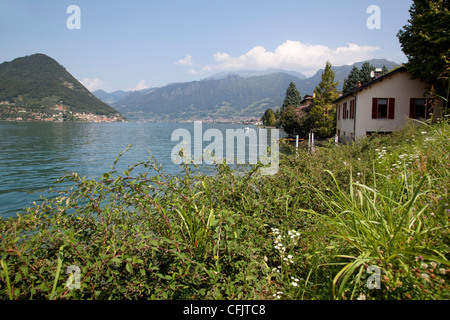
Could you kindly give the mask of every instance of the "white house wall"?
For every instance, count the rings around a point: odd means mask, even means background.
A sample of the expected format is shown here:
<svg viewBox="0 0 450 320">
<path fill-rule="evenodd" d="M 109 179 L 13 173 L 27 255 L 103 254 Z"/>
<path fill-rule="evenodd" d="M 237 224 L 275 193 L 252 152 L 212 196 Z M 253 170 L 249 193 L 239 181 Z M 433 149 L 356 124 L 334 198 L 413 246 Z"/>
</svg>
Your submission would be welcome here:
<svg viewBox="0 0 450 320">
<path fill-rule="evenodd" d="M 348 96 L 336 104 L 340 106 L 340 118 L 337 122 L 337 130 L 339 130 L 341 139 L 345 137 L 349 138 L 355 129 L 356 137 L 360 137 L 365 136 L 367 132 L 391 132 L 396 130 L 405 125 L 409 116 L 410 104 L 410 98 L 424 98 L 424 94 L 426 90 L 426 85 L 419 80 L 410 78 L 410 75 L 406 72 L 397 72 L 379 81 L 375 82 L 371 85 L 354 94 L 356 96 L 356 110 L 355 114 L 356 126 L 354 127 L 354 119 L 342 119 L 343 103 L 347 102 L 348 109 L 352 99 L 355 99 L 353 96 Z M 394 119 L 372 119 L 372 98 L 395 98 L 395 110 Z"/>
</svg>

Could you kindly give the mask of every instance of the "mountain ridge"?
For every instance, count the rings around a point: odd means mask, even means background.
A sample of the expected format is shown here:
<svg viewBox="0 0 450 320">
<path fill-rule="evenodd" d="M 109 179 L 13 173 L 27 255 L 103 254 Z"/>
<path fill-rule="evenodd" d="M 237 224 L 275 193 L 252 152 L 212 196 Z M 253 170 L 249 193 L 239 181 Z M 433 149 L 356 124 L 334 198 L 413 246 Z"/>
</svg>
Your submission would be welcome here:
<svg viewBox="0 0 450 320">
<path fill-rule="evenodd" d="M 52 114 L 55 108 L 68 113 L 90 113 L 98 115 L 116 115 L 118 112 L 111 106 L 103 102 L 95 96 L 74 77 L 60 64 L 52 58 L 42 53 L 37 53 L 30 55 L 17 58 L 11 61 L 4 62 L 0 64 L 0 93 L 1 109 L 2 113 L 8 112 L 15 108 L 20 108 L 26 112 L 31 111 L 39 113 L 47 113 Z"/>
<path fill-rule="evenodd" d="M 256 74 L 267 72 L 246 70 L 239 72 L 223 72 L 201 80 L 178 83 L 172 83 L 162 87 L 131 92 L 123 98 L 115 102 L 113 106 L 131 120 L 173 121 L 196 120 L 202 119 L 209 120 L 254 118 L 259 119 L 267 108 L 276 108 L 281 106 L 287 87 L 291 81 L 295 83 L 302 96 L 311 95 L 321 80 L 322 69 L 318 70 L 312 77 L 299 78 L 294 74 L 302 74 L 295 71 L 276 70 L 277 72 L 260 75 Z M 374 67 L 381 68 L 384 64 L 389 69 L 397 67 L 397 63 L 382 59 L 374 59 L 359 62 L 349 65 L 332 67 L 335 74 L 335 81 L 339 81 L 338 90 L 342 90 L 343 82 L 355 64 L 359 69 L 365 61 L 372 63 Z"/>
</svg>

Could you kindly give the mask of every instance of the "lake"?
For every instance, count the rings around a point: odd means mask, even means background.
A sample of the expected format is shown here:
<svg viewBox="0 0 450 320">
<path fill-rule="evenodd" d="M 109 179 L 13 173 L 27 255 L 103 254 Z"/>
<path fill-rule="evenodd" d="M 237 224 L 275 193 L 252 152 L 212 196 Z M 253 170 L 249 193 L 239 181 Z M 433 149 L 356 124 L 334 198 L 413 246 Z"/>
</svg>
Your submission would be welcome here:
<svg viewBox="0 0 450 320">
<path fill-rule="evenodd" d="M 173 163 L 171 157 L 172 150 L 180 141 L 171 141 L 171 136 L 174 130 L 183 128 L 193 132 L 193 124 L 163 123 L 88 123 L 66 122 L 0 122 L 0 217 L 5 218 L 13 216 L 27 206 L 31 206 L 33 201 L 38 202 L 40 195 L 49 196 L 48 189 L 57 186 L 54 182 L 59 178 L 68 173 L 77 172 L 82 176 L 90 178 L 100 178 L 103 172 L 108 172 L 118 154 L 126 149 L 128 145 L 132 144 L 131 149 L 125 153 L 115 168 L 120 173 L 130 165 L 138 162 L 147 160 L 150 151 L 159 163 L 163 165 L 165 172 L 173 174 L 180 171 L 179 166 Z M 245 128 L 245 125 L 225 124 L 209 124 L 203 123 L 203 132 L 209 128 L 214 128 L 219 130 Z M 202 146 L 208 145 L 206 141 Z"/>
</svg>

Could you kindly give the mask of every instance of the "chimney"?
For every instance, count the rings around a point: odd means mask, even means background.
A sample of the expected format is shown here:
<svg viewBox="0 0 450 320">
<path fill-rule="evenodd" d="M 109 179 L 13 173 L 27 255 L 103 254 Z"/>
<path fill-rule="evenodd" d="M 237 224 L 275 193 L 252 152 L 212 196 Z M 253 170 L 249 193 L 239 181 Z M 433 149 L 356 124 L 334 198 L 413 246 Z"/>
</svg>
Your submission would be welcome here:
<svg viewBox="0 0 450 320">
<path fill-rule="evenodd" d="M 376 68 L 375 71 L 375 78 L 377 78 L 381 76 L 382 74 L 382 69 L 380 68 Z"/>
<path fill-rule="evenodd" d="M 361 86 L 361 81 L 358 81 L 358 88 L 362 87 Z"/>
<path fill-rule="evenodd" d="M 311 97 L 316 98 L 316 94 L 314 89 L 313 94 L 313 96 Z"/>
</svg>

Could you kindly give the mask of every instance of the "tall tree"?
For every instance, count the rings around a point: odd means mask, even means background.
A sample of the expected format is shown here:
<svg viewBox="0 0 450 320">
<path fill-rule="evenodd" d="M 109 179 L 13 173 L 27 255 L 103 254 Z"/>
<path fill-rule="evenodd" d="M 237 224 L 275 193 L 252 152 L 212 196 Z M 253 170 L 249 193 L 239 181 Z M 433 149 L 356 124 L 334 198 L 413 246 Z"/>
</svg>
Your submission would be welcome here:
<svg viewBox="0 0 450 320">
<path fill-rule="evenodd" d="M 353 68 L 345 81 L 343 89 L 343 94 L 345 94 L 354 90 L 358 85 L 358 81 L 361 81 L 361 71 L 355 66 L 353 66 Z"/>
<path fill-rule="evenodd" d="M 364 62 L 362 66 L 360 71 L 361 83 L 363 85 L 371 81 L 372 81 L 371 72 L 374 71 L 375 71 L 375 67 L 371 64 L 368 62 Z"/>
<path fill-rule="evenodd" d="M 266 110 L 262 118 L 263 124 L 265 126 L 275 126 L 276 118 L 275 119 L 275 114 L 273 110 L 273 109 L 270 108 Z"/>
<path fill-rule="evenodd" d="M 290 82 L 288 88 L 287 88 L 285 97 L 284 101 L 282 105 L 282 112 L 287 106 L 291 105 L 295 107 L 300 106 L 302 99 L 302 97 L 294 82 Z"/>
<path fill-rule="evenodd" d="M 449 33 L 450 19 L 450 1 L 446 0 L 414 0 L 410 10 L 410 18 L 407 24 L 399 31 L 397 35 L 404 53 L 408 59 L 406 66 L 408 70 L 414 78 L 418 78 L 433 86 L 437 93 L 442 96 L 447 96 L 449 85 L 449 79 L 442 74 L 448 67 L 450 63 L 450 37 Z"/>
<path fill-rule="evenodd" d="M 339 97 L 339 93 L 337 89 L 338 82 L 334 82 L 335 75 L 330 62 L 327 60 L 326 66 L 322 74 L 321 81 L 315 90 L 315 98 L 313 98 L 313 105 L 310 113 L 312 130 L 317 134 L 319 138 L 327 138 L 332 136 L 335 131 L 336 123 L 336 107 L 332 102 Z"/>
<path fill-rule="evenodd" d="M 383 64 L 382 71 L 382 75 L 384 75 L 388 73 L 389 73 L 389 72 L 388 68 L 384 65 Z"/>
</svg>

